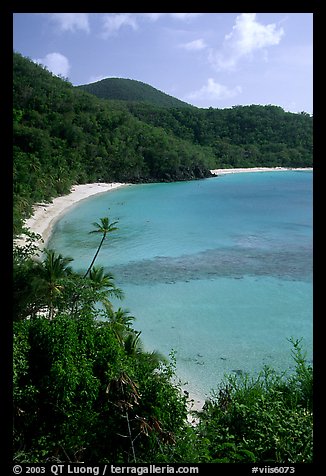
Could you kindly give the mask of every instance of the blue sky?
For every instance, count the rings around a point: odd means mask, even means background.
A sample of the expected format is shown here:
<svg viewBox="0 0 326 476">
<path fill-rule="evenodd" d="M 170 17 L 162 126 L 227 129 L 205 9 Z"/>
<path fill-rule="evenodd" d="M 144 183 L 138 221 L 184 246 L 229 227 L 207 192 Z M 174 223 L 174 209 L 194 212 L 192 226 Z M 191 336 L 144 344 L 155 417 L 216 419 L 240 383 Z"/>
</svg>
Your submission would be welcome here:
<svg viewBox="0 0 326 476">
<path fill-rule="evenodd" d="M 261 104 L 273 104 L 281 106 L 287 111 L 313 113 L 313 13 L 15 13 L 13 17 L 13 42 L 14 50 L 45 66 L 54 73 L 65 76 L 75 85 L 90 83 L 108 77 L 130 78 L 144 82 L 166 93 L 199 107 L 223 108 L 238 105 Z"/>
</svg>

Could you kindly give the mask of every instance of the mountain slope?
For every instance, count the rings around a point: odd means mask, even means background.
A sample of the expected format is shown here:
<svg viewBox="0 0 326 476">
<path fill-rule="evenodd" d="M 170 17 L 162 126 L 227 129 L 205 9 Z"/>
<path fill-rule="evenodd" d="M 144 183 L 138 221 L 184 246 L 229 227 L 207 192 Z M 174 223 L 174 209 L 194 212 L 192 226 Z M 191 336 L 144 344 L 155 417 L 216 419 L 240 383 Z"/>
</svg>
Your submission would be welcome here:
<svg viewBox="0 0 326 476">
<path fill-rule="evenodd" d="M 132 101 L 142 102 L 162 107 L 188 107 L 195 108 L 189 104 L 162 92 L 147 84 L 136 80 L 119 78 L 108 78 L 97 82 L 89 84 L 77 86 L 77 87 L 94 95 L 102 99 L 120 100 L 134 102 Z"/>
<path fill-rule="evenodd" d="M 309 115 L 288 113 L 278 106 L 236 106 L 230 109 L 203 109 L 192 107 L 166 107 L 135 100 L 104 100 L 55 76 L 45 69 L 19 54 L 14 54 L 13 69 L 13 130 L 14 228 L 20 230 L 23 218 L 31 215 L 33 203 L 51 200 L 55 196 L 67 193 L 73 184 L 97 181 L 150 182 L 188 180 L 210 176 L 210 169 L 218 168 L 267 166 L 302 167 L 312 166 L 313 120 Z M 161 97 L 155 89 L 145 85 L 145 91 L 152 91 L 157 101 Z M 134 93 L 138 82 L 127 81 Z M 119 86 L 126 83 L 118 81 Z"/>
<path fill-rule="evenodd" d="M 160 127 L 148 124 L 132 115 L 126 107 L 127 102 L 102 100 L 86 92 L 55 76 L 45 69 L 15 52 L 13 60 L 13 172 L 14 230 L 21 231 L 22 220 L 32 214 L 32 205 L 37 202 L 50 201 L 53 197 L 67 193 L 73 184 L 102 181 L 135 182 L 153 182 L 187 180 L 211 176 L 210 169 L 215 167 L 213 152 L 176 136 Z"/>
</svg>

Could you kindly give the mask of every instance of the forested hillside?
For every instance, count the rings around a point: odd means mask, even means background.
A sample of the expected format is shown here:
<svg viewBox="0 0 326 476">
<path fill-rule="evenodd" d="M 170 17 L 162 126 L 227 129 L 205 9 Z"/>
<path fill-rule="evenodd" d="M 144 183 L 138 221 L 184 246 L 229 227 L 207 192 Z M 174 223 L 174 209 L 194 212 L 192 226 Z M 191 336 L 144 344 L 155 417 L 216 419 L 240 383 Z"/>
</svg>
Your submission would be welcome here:
<svg viewBox="0 0 326 476">
<path fill-rule="evenodd" d="M 230 109 L 185 109 L 164 109 L 137 103 L 138 104 L 128 104 L 128 110 L 136 117 L 150 124 L 162 127 L 176 136 L 202 146 L 209 147 L 212 151 L 218 168 L 263 166 L 270 167 L 278 166 L 293 167 L 305 167 L 312 166 L 312 118 L 306 113 L 297 114 L 286 112 L 280 107 L 271 105 L 265 106 L 258 105 L 242 106 L 235 106 Z"/>
<path fill-rule="evenodd" d="M 212 151 L 175 136 L 162 128 L 145 123 L 134 116 L 119 102 L 101 100 L 92 95 L 75 88 L 68 82 L 54 76 L 40 66 L 18 54 L 14 54 L 13 71 L 13 132 L 14 138 L 13 161 L 14 199 L 14 231 L 19 232 L 23 218 L 30 214 L 33 203 L 48 200 L 57 195 L 68 193 L 72 184 L 100 181 L 124 181 L 131 182 L 183 180 L 211 176 L 209 171 L 215 164 Z"/>
<path fill-rule="evenodd" d="M 138 101 L 161 107 L 194 107 L 178 99 L 164 93 L 151 86 L 140 81 L 130 79 L 118 78 L 108 78 L 91 84 L 81 85 L 76 87 L 93 94 L 102 99 L 110 99 L 128 101 Z"/>
<path fill-rule="evenodd" d="M 177 101 L 171 103 L 172 107 L 156 105 L 161 97 L 172 98 L 143 83 L 124 80 L 112 81 L 111 99 L 101 99 L 53 75 L 49 71 L 14 52 L 13 63 L 13 137 L 14 233 L 20 233 L 23 219 L 30 215 L 34 203 L 51 200 L 55 196 L 67 193 L 73 184 L 97 181 L 115 181 L 138 182 L 187 180 L 210 177 L 209 169 L 226 167 L 277 166 L 302 167 L 312 166 L 312 118 L 307 114 L 285 113 L 282 108 L 274 106 L 239 106 L 229 109 L 199 109 Z M 126 100 L 130 97 L 130 83 L 142 99 L 138 101 L 121 100 L 121 91 L 127 83 Z M 97 86 L 106 85 L 110 84 L 102 81 Z M 181 103 L 184 107 L 174 107 Z"/>
<path fill-rule="evenodd" d="M 208 147 L 212 150 L 218 168 L 230 167 L 272 166 L 303 167 L 312 166 L 312 118 L 306 113 L 297 114 L 285 112 L 281 107 L 272 105 L 264 106 L 257 105 L 243 106 L 235 106 L 230 109 L 201 109 L 193 107 L 138 81 L 126 80 L 118 78 L 111 78 L 80 87 L 100 98 L 126 101 L 125 105 L 134 116 L 147 123 L 162 128 L 176 136 L 195 144 Z"/>
<path fill-rule="evenodd" d="M 41 256 L 33 237 L 22 248 L 14 243 L 13 264 L 13 442 L 13 463 L 44 463 L 117 464 L 161 463 L 165 464 L 234 463 L 280 464 L 311 463 L 313 459 L 312 436 L 313 419 L 312 404 L 313 369 L 307 362 L 300 340 L 291 339 L 293 364 L 289 372 L 280 374 L 267 366 L 257 375 L 230 375 L 215 388 L 200 412 L 191 412 L 184 383 L 177 378 L 175 355 L 163 356 L 156 352 L 146 352 L 142 346 L 141 333 L 133 327 L 134 317 L 121 307 L 115 310 L 112 298 L 123 299 L 123 291 L 116 286 L 113 275 L 95 262 L 105 238 L 117 229 L 108 217 L 102 217 L 88 232 L 99 234 L 99 243 L 87 270 L 81 274 L 74 271 L 71 258 L 46 248 Z M 14 54 L 13 132 L 14 232 L 19 233 L 24 218 L 30 214 L 34 203 L 51 200 L 54 196 L 68 193 L 72 184 L 96 181 L 150 181 L 194 179 L 209 176 L 209 169 L 219 166 L 282 165 L 311 165 L 312 119 L 306 115 L 286 114 L 281 108 L 252 106 L 223 110 L 161 107 L 135 102 L 100 99 L 73 86 L 18 54 Z"/>
</svg>

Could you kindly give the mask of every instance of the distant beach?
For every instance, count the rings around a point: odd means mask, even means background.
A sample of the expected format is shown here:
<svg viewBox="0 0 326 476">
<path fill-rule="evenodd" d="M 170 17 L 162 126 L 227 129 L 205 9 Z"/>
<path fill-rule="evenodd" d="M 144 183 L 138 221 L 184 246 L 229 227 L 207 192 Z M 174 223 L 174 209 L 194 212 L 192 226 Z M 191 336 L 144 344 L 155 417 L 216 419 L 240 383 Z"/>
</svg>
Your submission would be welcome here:
<svg viewBox="0 0 326 476">
<path fill-rule="evenodd" d="M 94 195 L 108 192 L 127 185 L 124 183 L 91 183 L 89 184 L 76 185 L 71 188 L 70 194 L 54 198 L 51 203 L 41 203 L 37 204 L 33 207 L 34 211 L 33 216 L 26 220 L 24 226 L 33 232 L 40 235 L 42 239 L 36 243 L 41 248 L 45 247 L 47 242 L 50 237 L 53 227 L 56 222 L 69 208 L 77 203 Z M 18 246 L 23 246 L 26 241 L 26 236 L 23 235 L 14 241 Z"/>
<path fill-rule="evenodd" d="M 34 211 L 33 216 L 26 220 L 25 227 L 30 229 L 33 232 L 41 235 L 43 242 L 40 240 L 37 245 L 41 248 L 45 247 L 52 233 L 55 224 L 71 207 L 79 202 L 97 194 L 102 194 L 123 187 L 130 185 L 125 183 L 88 183 L 90 184 L 77 185 L 73 186 L 69 194 L 60 197 L 54 198 L 51 203 L 38 203 L 33 208 Z M 215 169 L 210 171 L 215 175 L 220 175 L 250 172 L 263 172 L 286 171 L 290 170 L 297 171 L 312 171 L 312 168 L 292 168 L 276 167 L 272 168 L 264 167 L 256 167 L 252 168 Z M 200 411 L 205 403 L 206 396 L 184 386 L 181 391 L 189 393 L 187 398 L 189 414 L 188 418 L 190 422 L 196 422 L 196 417 L 190 411 Z M 25 243 L 24 235 L 15 240 L 17 244 L 22 245 Z"/>
<path fill-rule="evenodd" d="M 298 168 L 278 167 L 254 167 L 250 168 L 233 168 L 217 169 L 211 170 L 211 173 L 215 175 L 220 175 L 237 173 L 254 172 L 261 172 L 282 171 L 292 170 L 303 171 L 311 171 L 314 169 L 312 168 Z"/>
<path fill-rule="evenodd" d="M 108 192 L 127 185 L 126 183 L 103 183 L 98 182 L 73 186 L 69 194 L 54 198 L 51 203 L 41 203 L 37 204 L 33 207 L 34 213 L 24 224 L 26 228 L 35 233 L 40 235 L 42 239 L 36 244 L 41 248 L 45 247 L 47 242 L 50 237 L 53 227 L 56 222 L 69 208 L 82 200 L 86 199 L 96 194 Z M 252 172 L 285 171 L 288 170 L 314 170 L 311 168 L 293 168 L 275 167 L 271 168 L 265 167 L 255 167 L 251 168 L 215 169 L 210 172 L 215 175 L 221 175 L 237 173 Z M 24 245 L 27 237 L 23 235 L 15 240 L 15 243 L 20 246 Z"/>
</svg>

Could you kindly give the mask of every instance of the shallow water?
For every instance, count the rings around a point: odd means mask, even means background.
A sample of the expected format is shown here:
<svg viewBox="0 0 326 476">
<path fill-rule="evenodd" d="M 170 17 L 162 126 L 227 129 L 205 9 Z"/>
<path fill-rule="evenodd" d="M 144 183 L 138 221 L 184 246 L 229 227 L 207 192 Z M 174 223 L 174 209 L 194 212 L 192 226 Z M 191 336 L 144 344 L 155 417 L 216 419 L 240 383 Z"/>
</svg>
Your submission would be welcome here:
<svg viewBox="0 0 326 476">
<path fill-rule="evenodd" d="M 106 239 L 97 262 L 114 273 L 118 285 L 124 290 L 126 297 L 122 305 L 137 317 L 134 327 L 142 331 L 142 338 L 147 350 L 157 349 L 167 355 L 173 348 L 176 352 L 178 376 L 189 382 L 188 389 L 204 397 L 221 381 L 224 373 L 258 371 L 265 363 L 282 370 L 292 365 L 288 337 L 302 338 L 308 359 L 312 359 L 312 172 L 285 171 L 226 175 L 201 181 L 163 184 L 135 185 L 89 199 L 75 206 L 57 224 L 48 246 L 73 257 L 75 269 L 85 269 L 90 262 L 100 239 L 99 235 L 87 233 L 92 229 L 91 223 L 106 215 L 119 222 L 119 230 Z"/>
</svg>

